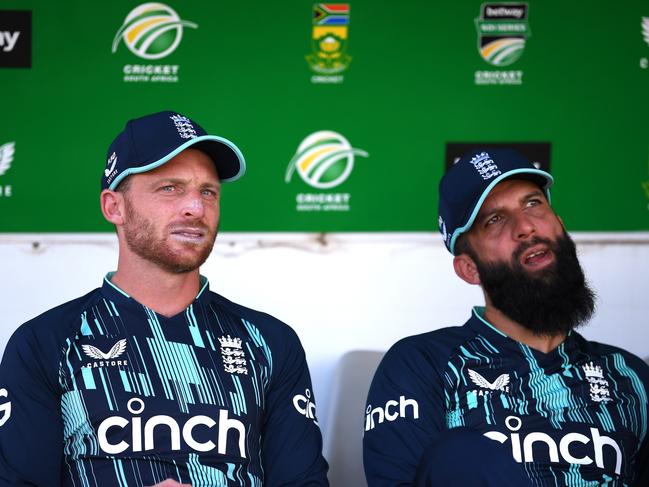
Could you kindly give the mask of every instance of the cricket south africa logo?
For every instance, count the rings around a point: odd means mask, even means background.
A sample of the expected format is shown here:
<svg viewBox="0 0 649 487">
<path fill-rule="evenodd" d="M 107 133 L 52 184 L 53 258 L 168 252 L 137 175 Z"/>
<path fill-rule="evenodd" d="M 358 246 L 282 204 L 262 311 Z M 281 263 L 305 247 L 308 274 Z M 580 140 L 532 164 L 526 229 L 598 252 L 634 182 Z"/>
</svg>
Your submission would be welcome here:
<svg viewBox="0 0 649 487">
<path fill-rule="evenodd" d="M 522 54 L 525 47 L 526 38 L 530 36 L 529 27 L 527 21 L 528 7 L 527 3 L 484 3 L 481 7 L 480 17 L 475 20 L 478 33 L 478 49 L 483 59 L 495 66 L 507 66 L 518 60 Z"/>
<path fill-rule="evenodd" d="M 312 52 L 305 57 L 312 70 L 317 74 L 310 79 L 314 83 L 341 83 L 343 79 L 342 72 L 346 70 L 351 61 L 351 57 L 347 52 L 349 34 L 350 4 L 319 3 L 313 6 L 312 27 L 312 38 L 311 42 Z"/>
<path fill-rule="evenodd" d="M 296 171 L 305 182 L 314 188 L 321 189 L 327 189 L 335 187 L 343 183 L 350 175 L 354 166 L 355 156 L 368 157 L 368 153 L 360 149 L 353 148 L 345 137 L 338 133 L 331 131 L 319 131 L 308 136 L 299 145 L 296 153 L 290 162 L 285 175 L 285 182 L 289 182 Z"/>
<path fill-rule="evenodd" d="M 13 162 L 15 150 L 15 142 L 9 142 L 0 146 L 0 176 L 4 175 L 11 167 L 11 163 Z"/>
<path fill-rule="evenodd" d="M 109 366 L 124 366 L 128 365 L 127 360 L 114 360 L 123 355 L 126 350 L 127 344 L 126 339 L 121 339 L 112 346 L 109 351 L 105 353 L 95 346 L 86 344 L 81 346 L 84 353 L 90 358 L 96 361 L 88 363 L 85 367 L 90 368 Z"/>
<path fill-rule="evenodd" d="M 316 132 L 306 137 L 299 145 L 295 154 L 289 163 L 285 175 L 285 182 L 289 183 L 296 172 L 305 183 L 318 190 L 326 190 L 334 188 L 345 182 L 352 172 L 356 156 L 369 157 L 368 153 L 361 149 L 353 148 L 347 139 L 337 132 L 324 130 Z M 319 192 L 320 193 L 301 193 L 296 196 L 296 211 L 349 211 L 351 195 L 347 193 L 341 193 Z"/>
<path fill-rule="evenodd" d="M 8 142 L 0 146 L 0 198 L 5 197 L 12 197 L 12 186 L 1 184 L 4 182 L 2 176 L 4 176 L 10 169 L 14 160 L 16 142 Z"/>
<path fill-rule="evenodd" d="M 641 17 L 641 29 L 642 37 L 645 43 L 649 46 L 649 17 Z M 642 56 L 640 60 L 640 69 L 649 69 L 649 60 L 646 56 Z"/>
<path fill-rule="evenodd" d="M 511 65 L 519 59 L 524 51 L 527 39 L 531 36 L 528 20 L 529 8 L 527 3 L 493 3 L 489 2 L 481 5 L 479 17 L 475 19 L 478 38 L 478 51 L 483 59 L 491 65 L 499 68 Z M 519 70 L 509 71 L 499 71 L 480 70 L 475 72 L 474 81 L 476 85 L 522 85 L 523 72 Z"/>
<path fill-rule="evenodd" d="M 185 27 L 197 29 L 198 25 L 193 22 L 181 19 L 174 9 L 162 3 L 145 3 L 133 9 L 126 17 L 122 25 L 116 33 L 112 43 L 112 54 L 116 53 L 122 41 L 133 54 L 140 58 L 148 61 L 157 60 L 168 56 L 174 52 L 180 44 L 183 37 L 183 32 Z M 139 64 L 129 65 L 123 67 L 124 81 L 129 82 L 178 82 L 179 65 Z"/>
<path fill-rule="evenodd" d="M 161 3 L 146 3 L 135 8 L 128 14 L 123 24 L 117 32 L 113 41 L 112 52 L 115 53 L 121 39 L 130 50 L 139 57 L 150 60 L 162 58 L 172 53 L 179 45 L 183 35 L 183 27 L 198 28 L 197 23 L 181 20 L 177 13 L 170 7 Z"/>
<path fill-rule="evenodd" d="M 231 374 L 248 374 L 247 366 L 247 362 L 245 358 L 245 353 L 242 347 L 242 342 L 241 338 L 233 338 L 229 335 L 218 338 L 221 348 L 222 359 L 225 371 Z"/>
</svg>

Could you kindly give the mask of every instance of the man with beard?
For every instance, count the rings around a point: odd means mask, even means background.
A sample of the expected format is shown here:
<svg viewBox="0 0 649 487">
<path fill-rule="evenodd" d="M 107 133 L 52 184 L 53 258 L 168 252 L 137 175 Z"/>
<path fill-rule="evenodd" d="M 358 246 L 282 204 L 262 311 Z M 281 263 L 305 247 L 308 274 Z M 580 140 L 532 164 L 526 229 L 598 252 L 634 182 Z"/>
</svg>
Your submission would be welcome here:
<svg viewBox="0 0 649 487">
<path fill-rule="evenodd" d="M 594 310 L 594 294 L 587 285 L 573 243 L 550 204 L 549 189 L 554 180 L 513 150 L 484 149 L 466 154 L 440 181 L 439 226 L 458 277 L 483 289 L 486 305 L 474 308 L 470 319 L 461 327 L 445 328 L 401 340 L 388 351 L 375 375 L 369 392 L 364 428 L 364 465 L 369 486 L 518 486 L 649 485 L 648 398 L 649 368 L 642 360 L 619 348 L 587 341 L 573 329 L 589 320 Z"/>
<path fill-rule="evenodd" d="M 199 268 L 211 253 L 218 227 L 221 183 L 239 179 L 246 169 L 242 153 L 230 140 L 207 134 L 197 123 L 175 112 L 162 112 L 129 121 L 109 148 L 102 178 L 101 207 L 104 217 L 116 227 L 119 246 L 118 270 L 106 276 L 100 289 L 51 310 L 19 327 L 7 345 L 0 369 L 0 485 L 71 486 L 249 486 L 327 486 L 327 465 L 321 454 L 322 440 L 315 416 L 315 403 L 304 353 L 296 334 L 285 324 L 266 314 L 240 306 L 209 290 L 207 279 L 199 274 Z"/>
</svg>

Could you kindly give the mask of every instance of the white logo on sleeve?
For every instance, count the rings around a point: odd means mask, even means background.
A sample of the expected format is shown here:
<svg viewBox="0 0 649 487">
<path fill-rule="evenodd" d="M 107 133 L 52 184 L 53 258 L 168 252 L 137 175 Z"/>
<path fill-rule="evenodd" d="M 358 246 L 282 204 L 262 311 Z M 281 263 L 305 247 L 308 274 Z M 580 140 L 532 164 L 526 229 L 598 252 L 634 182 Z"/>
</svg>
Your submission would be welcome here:
<svg viewBox="0 0 649 487">
<path fill-rule="evenodd" d="M 318 425 L 316 418 L 316 406 L 312 399 L 310 389 L 305 389 L 305 395 L 298 394 L 293 397 L 293 404 L 296 410 L 302 415 L 309 419 L 313 420 L 314 424 Z"/>
<path fill-rule="evenodd" d="M 366 409 L 365 432 L 375 428 L 376 423 L 382 423 L 386 420 L 390 422 L 394 421 L 399 418 L 407 418 L 410 410 L 410 416 L 415 420 L 419 418 L 419 407 L 417 401 L 413 399 L 406 399 L 405 396 L 400 396 L 399 401 L 395 400 L 388 400 L 384 407 L 379 407 L 373 408 L 369 404 Z"/>
<path fill-rule="evenodd" d="M 3 426 L 9 419 L 11 415 L 11 402 L 7 400 L 7 402 L 0 404 L 0 426 Z M 8 397 L 8 391 L 3 387 L 0 391 L 0 397 L 4 397 L 4 398 Z"/>
<path fill-rule="evenodd" d="M 104 360 L 110 360 L 118 357 L 124 353 L 126 349 L 126 339 L 121 339 L 110 349 L 108 353 L 104 353 L 97 348 L 91 345 L 82 345 L 83 350 L 89 358 Z"/>
<path fill-rule="evenodd" d="M 506 386 L 510 383 L 510 378 L 509 374 L 502 374 L 492 383 L 487 380 L 480 374 L 468 368 L 468 373 L 473 383 L 479 387 L 492 391 L 498 390 L 504 392 L 508 392 L 508 387 Z"/>
</svg>

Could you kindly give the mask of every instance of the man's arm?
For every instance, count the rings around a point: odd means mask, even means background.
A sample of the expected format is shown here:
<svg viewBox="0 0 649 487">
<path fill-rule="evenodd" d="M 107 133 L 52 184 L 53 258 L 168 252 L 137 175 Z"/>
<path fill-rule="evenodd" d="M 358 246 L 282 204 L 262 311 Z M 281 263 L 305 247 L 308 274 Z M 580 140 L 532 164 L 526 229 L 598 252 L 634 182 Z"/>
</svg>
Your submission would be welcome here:
<svg viewBox="0 0 649 487">
<path fill-rule="evenodd" d="M 378 368 L 371 385 L 365 412 L 363 448 L 364 468 L 369 487 L 386 486 L 408 486 L 413 484 L 422 455 L 444 428 L 445 401 L 442 382 L 430 358 L 416 346 L 417 337 L 412 337 L 396 343 L 386 354 Z"/>
<path fill-rule="evenodd" d="M 273 362 L 279 368 L 273 371 L 266 397 L 265 422 L 262 434 L 262 463 L 264 470 L 264 487 L 284 486 L 307 487 L 328 486 L 326 475 L 328 467 L 322 455 L 322 439 L 315 414 L 315 400 L 304 352 L 298 338 L 293 331 L 289 329 L 289 335 L 282 340 L 283 350 L 273 349 Z"/>
<path fill-rule="evenodd" d="M 62 414 L 78 414 L 80 411 L 62 411 L 55 378 L 59 372 L 57 364 L 47 362 L 46 357 L 52 357 L 52 351 L 43 351 L 30 328 L 22 327 L 14 335 L 6 346 L 0 368 L 0 486 L 10 485 L 15 486 L 60 486 L 61 468 L 63 457 L 63 433 Z"/>
</svg>

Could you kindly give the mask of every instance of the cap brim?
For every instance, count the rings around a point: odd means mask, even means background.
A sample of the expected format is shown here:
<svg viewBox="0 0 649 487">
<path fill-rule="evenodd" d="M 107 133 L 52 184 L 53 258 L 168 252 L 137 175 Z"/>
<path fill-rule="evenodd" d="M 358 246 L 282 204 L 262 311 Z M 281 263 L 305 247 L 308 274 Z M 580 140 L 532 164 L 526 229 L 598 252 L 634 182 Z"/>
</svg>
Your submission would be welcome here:
<svg viewBox="0 0 649 487">
<path fill-rule="evenodd" d="M 539 185 L 550 202 L 550 194 L 549 189 L 552 185 L 554 181 L 552 176 L 548 173 L 539 169 L 521 168 L 505 172 L 494 179 L 485 189 L 479 197 L 477 201 L 473 206 L 473 209 L 466 222 L 462 227 L 456 229 L 453 233 L 449 246 L 450 253 L 455 255 L 455 244 L 458 237 L 469 230 L 473 224 L 480 210 L 482 205 L 490 193 L 497 184 L 508 178 L 527 179 L 532 181 Z"/>
<path fill-rule="evenodd" d="M 129 175 L 147 172 L 161 166 L 184 150 L 193 146 L 197 149 L 205 153 L 213 160 L 221 182 L 232 182 L 242 177 L 245 173 L 246 168 L 244 156 L 235 144 L 228 140 L 218 136 L 204 135 L 190 139 L 163 157 L 147 165 L 128 169 L 122 172 L 113 180 L 108 189 L 115 190 L 121 181 Z"/>
</svg>

